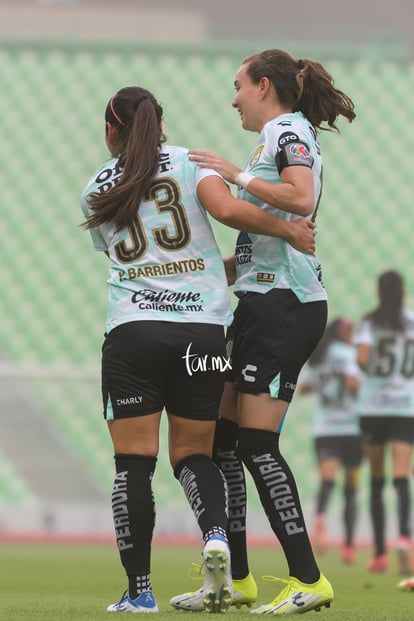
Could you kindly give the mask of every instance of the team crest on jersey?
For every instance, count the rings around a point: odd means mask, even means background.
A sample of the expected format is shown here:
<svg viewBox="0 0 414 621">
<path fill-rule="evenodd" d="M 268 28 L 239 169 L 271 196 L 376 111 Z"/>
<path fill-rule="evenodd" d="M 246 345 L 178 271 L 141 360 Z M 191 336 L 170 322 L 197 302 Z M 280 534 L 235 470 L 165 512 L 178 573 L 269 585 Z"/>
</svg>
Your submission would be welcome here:
<svg viewBox="0 0 414 621">
<path fill-rule="evenodd" d="M 257 147 L 254 152 L 250 160 L 249 164 L 249 168 L 256 166 L 259 161 L 265 145 L 263 144 Z"/>
</svg>

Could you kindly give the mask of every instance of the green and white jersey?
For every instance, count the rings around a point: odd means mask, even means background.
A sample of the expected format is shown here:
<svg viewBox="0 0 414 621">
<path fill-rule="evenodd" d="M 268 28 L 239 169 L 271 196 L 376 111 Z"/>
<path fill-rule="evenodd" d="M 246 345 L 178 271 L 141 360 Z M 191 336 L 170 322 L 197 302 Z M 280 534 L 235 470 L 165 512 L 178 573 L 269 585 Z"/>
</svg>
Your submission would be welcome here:
<svg viewBox="0 0 414 621">
<path fill-rule="evenodd" d="M 234 290 L 237 295 L 250 291 L 265 293 L 272 288 L 292 289 L 301 303 L 328 299 L 322 283 L 321 266 L 316 257 L 300 253 L 284 240 L 272 237 L 241 232 L 238 237 L 235 253 L 236 257 L 236 281 Z M 257 145 L 250 155 L 244 170 L 272 183 L 281 183 L 280 174 L 285 167 L 301 165 L 311 168 L 314 180 L 314 209 L 309 219 L 315 219 L 322 188 L 322 158 L 314 129 L 301 112 L 282 115 L 266 123 L 258 139 Z M 288 221 L 297 220 L 299 216 L 276 209 L 254 197 L 246 190 L 239 188 L 238 197 L 258 205 L 262 209 Z"/>
<path fill-rule="evenodd" d="M 222 258 L 206 213 L 196 194 L 197 185 L 204 177 L 218 174 L 213 170 L 201 169 L 188 159 L 188 150 L 181 147 L 164 145 L 160 151 L 159 170 L 148 194 L 137 208 L 137 216 L 133 225 L 118 232 L 111 222 L 89 230 L 96 250 L 107 252 L 110 258 L 109 297 L 107 320 L 107 333 L 120 324 L 140 320 L 155 320 L 179 322 L 192 322 L 228 325 L 232 319 L 230 297 Z M 94 192 L 105 192 L 116 183 L 122 172 L 117 158 L 113 158 L 105 164 L 93 175 L 82 194 L 81 205 L 85 217 L 90 213 L 88 195 Z"/>
<path fill-rule="evenodd" d="M 306 365 L 301 373 L 300 380 L 310 385 L 317 395 L 316 408 L 313 425 L 313 437 L 330 436 L 346 436 L 359 435 L 359 422 L 355 410 L 355 397 L 346 386 L 346 377 L 355 377 L 359 379 L 360 373 L 356 360 L 356 349 L 352 345 L 336 340 L 331 343 L 322 362 L 314 366 Z"/>
<path fill-rule="evenodd" d="M 414 313 L 406 308 L 403 313 L 404 319 L 404 330 L 400 332 L 390 329 L 382 328 L 374 324 L 370 318 L 364 318 L 357 327 L 354 337 L 355 345 L 364 344 L 371 348 L 369 360 L 357 403 L 357 411 L 360 416 L 414 416 Z"/>
</svg>

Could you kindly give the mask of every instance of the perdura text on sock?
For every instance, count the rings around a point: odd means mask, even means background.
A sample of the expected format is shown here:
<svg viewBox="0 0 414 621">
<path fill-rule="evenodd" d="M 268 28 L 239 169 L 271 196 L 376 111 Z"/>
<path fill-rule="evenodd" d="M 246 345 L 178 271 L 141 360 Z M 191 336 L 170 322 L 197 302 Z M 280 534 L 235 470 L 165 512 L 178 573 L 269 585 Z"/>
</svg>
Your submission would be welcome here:
<svg viewBox="0 0 414 621">
<path fill-rule="evenodd" d="M 293 535 L 304 532 L 304 527 L 298 525 L 296 521 L 301 519 L 300 514 L 295 505 L 290 486 L 286 483 L 287 479 L 287 475 L 283 472 L 282 468 L 270 453 L 266 453 L 261 455 L 252 456 L 253 463 L 258 464 L 260 473 L 264 482 L 269 489 L 270 496 L 273 500 L 275 508 L 283 525 L 288 535 Z"/>
<path fill-rule="evenodd" d="M 229 510 L 228 531 L 232 533 L 245 531 L 246 503 L 246 491 L 244 475 L 241 464 L 237 458 L 234 450 L 229 451 L 217 451 L 217 455 L 220 459 L 220 467 L 225 476 L 228 490 L 228 504 Z"/>
<path fill-rule="evenodd" d="M 133 547 L 133 543 L 128 541 L 131 536 L 127 500 L 128 500 L 127 485 L 128 471 L 116 473 L 112 493 L 112 510 L 118 548 L 120 551 L 128 549 Z"/>
<path fill-rule="evenodd" d="M 186 466 L 182 470 L 179 478 L 180 482 L 183 487 L 185 494 L 197 520 L 205 512 L 199 492 L 194 472 Z"/>
</svg>

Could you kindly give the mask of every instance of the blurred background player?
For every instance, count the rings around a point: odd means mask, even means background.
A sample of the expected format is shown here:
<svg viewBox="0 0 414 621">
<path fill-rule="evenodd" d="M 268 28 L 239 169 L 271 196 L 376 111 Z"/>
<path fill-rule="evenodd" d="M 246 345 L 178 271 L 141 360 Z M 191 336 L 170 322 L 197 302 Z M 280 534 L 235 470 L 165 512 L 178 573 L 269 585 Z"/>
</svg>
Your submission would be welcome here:
<svg viewBox="0 0 414 621">
<path fill-rule="evenodd" d="M 231 226 L 268 234 L 283 234 L 309 252 L 314 253 L 313 225 L 306 222 L 286 223 L 250 204 L 235 199 L 219 174 L 212 170 L 203 171 L 188 159 L 188 152 L 185 148 L 165 145 L 162 122 L 164 111 L 151 92 L 138 86 L 122 88 L 109 101 L 105 110 L 105 140 L 112 157 L 94 173 L 83 193 L 81 203 L 86 220 L 84 226 L 90 232 L 95 250 L 106 252 L 110 261 L 106 331 L 102 352 L 102 390 L 104 414 L 113 443 L 116 471 L 112 496 L 112 510 L 119 554 L 128 579 L 128 588 L 118 602 L 107 607 L 110 612 L 154 613 L 159 610 L 152 591 L 150 558 L 155 515 L 152 481 L 157 461 L 161 415 L 164 407 L 168 416 L 170 462 L 190 504 L 203 536 L 204 583 L 203 608 L 211 612 L 225 612 L 232 602 L 230 556 L 227 538 L 227 497 L 223 475 L 211 458 L 214 433 L 227 365 L 224 328 L 232 319 L 230 300 L 222 257 L 216 243 L 206 212 Z M 199 358 L 209 361 L 204 369 Z"/>
<path fill-rule="evenodd" d="M 368 570 L 381 573 L 388 569 L 386 538 L 386 520 L 383 493 L 386 480 L 386 452 L 388 448 L 391 454 L 392 480 L 396 496 L 398 535 L 396 545 L 400 573 L 408 575 L 412 572 L 410 556 L 411 544 L 411 500 L 410 479 L 414 438 L 414 312 L 405 308 L 403 278 L 399 272 L 391 270 L 381 274 L 378 279 L 378 306 L 363 317 L 356 330 L 354 341 L 357 347 L 357 360 L 365 374 L 357 402 L 357 412 L 359 416 L 364 450 L 369 462 L 370 474 L 370 511 L 374 542 L 374 555 L 368 564 Z"/>
<path fill-rule="evenodd" d="M 326 550 L 328 536 L 327 521 L 327 509 L 341 466 L 344 470 L 343 493 L 343 517 L 344 541 L 341 547 L 341 558 L 346 563 L 353 563 L 355 559 L 354 537 L 357 514 L 356 496 L 362 453 L 358 420 L 355 414 L 354 404 L 358 389 L 360 372 L 356 360 L 356 349 L 351 343 L 353 328 L 352 322 L 345 318 L 337 318 L 329 323 L 320 342 L 300 375 L 298 388 L 300 394 L 316 393 L 316 410 L 313 427 L 314 444 L 320 483 L 316 500 L 316 513 L 313 527 L 312 540 L 316 552 L 322 553 Z"/>
<path fill-rule="evenodd" d="M 398 583 L 398 586 L 399 590 L 404 591 L 414 591 L 414 576 L 409 577 L 409 578 L 402 580 Z"/>
</svg>

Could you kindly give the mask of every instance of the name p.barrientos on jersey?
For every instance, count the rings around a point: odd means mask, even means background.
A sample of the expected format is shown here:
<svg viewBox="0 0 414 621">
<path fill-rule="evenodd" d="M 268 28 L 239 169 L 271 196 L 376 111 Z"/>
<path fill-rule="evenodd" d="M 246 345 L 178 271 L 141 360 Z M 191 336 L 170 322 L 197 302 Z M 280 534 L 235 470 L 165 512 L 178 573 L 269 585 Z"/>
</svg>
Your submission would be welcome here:
<svg viewBox="0 0 414 621">
<path fill-rule="evenodd" d="M 148 288 L 144 288 L 135 292 L 131 297 L 132 304 L 136 304 L 140 310 L 151 310 L 165 312 L 196 312 L 200 313 L 204 312 L 203 301 L 199 292 L 193 291 L 179 291 L 166 288 L 160 290 L 156 290 Z M 205 269 L 204 259 L 200 258 L 182 260 L 161 264 L 146 265 L 141 267 L 136 266 L 123 270 L 119 270 L 119 278 L 121 282 L 138 278 L 146 277 L 148 278 L 168 276 L 183 273 L 194 272 Z"/>
<path fill-rule="evenodd" d="M 143 277 L 159 277 L 184 273 L 194 272 L 205 269 L 205 264 L 203 258 L 193 258 L 195 259 L 182 260 L 160 264 L 155 264 L 138 267 L 131 267 L 127 269 L 119 269 L 118 272 L 120 281 L 131 280 Z"/>
</svg>

